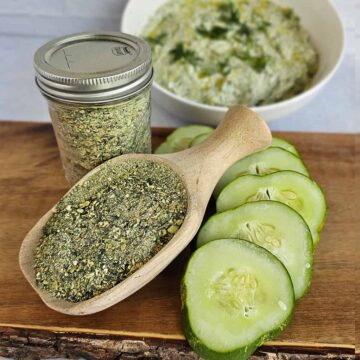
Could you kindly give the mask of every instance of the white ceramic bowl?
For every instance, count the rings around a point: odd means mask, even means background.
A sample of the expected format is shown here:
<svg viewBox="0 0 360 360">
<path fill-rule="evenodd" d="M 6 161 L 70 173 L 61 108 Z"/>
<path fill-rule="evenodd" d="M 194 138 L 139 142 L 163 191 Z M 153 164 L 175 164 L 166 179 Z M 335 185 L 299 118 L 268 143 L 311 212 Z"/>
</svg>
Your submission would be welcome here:
<svg viewBox="0 0 360 360">
<path fill-rule="evenodd" d="M 291 7 L 300 16 L 303 27 L 307 30 L 315 47 L 319 53 L 320 61 L 319 69 L 312 82 L 311 86 L 304 92 L 287 100 L 268 105 L 253 107 L 253 109 L 268 122 L 281 118 L 299 109 L 311 101 L 332 77 L 336 71 L 343 57 L 344 45 L 344 30 L 339 15 L 330 0 L 274 0 L 279 4 Z M 226 107 L 212 106 L 196 102 L 176 95 L 154 81 L 153 90 L 153 97 L 161 106 L 181 119 L 215 125 L 222 119 L 227 109 Z M 144 1 L 134 0 L 129 0 L 124 12 L 121 25 L 121 31 L 135 35 L 139 34 L 150 16 L 155 13 L 157 8 L 167 0 L 148 0 Z"/>
</svg>

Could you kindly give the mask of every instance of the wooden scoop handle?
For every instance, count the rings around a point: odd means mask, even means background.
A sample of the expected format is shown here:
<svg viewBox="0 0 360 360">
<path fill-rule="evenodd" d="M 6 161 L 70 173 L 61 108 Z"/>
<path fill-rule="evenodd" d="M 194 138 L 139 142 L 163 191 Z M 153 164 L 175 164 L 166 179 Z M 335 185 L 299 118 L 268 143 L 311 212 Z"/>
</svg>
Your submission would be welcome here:
<svg viewBox="0 0 360 360">
<path fill-rule="evenodd" d="M 204 206 L 206 206 L 210 195 L 218 181 L 228 167 L 238 160 L 252 153 L 267 147 L 271 144 L 272 137 L 271 132 L 266 123 L 253 111 L 243 106 L 234 106 L 229 109 L 224 118 L 211 136 L 199 145 L 181 152 L 164 156 L 176 164 L 184 173 L 184 177 L 190 180 L 187 185 L 190 190 L 195 190 Z"/>
</svg>

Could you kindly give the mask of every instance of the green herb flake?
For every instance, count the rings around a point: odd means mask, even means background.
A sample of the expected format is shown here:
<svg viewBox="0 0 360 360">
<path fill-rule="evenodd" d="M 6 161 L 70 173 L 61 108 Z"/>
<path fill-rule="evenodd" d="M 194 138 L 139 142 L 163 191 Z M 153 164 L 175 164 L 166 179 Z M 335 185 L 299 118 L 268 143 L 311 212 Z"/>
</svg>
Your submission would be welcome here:
<svg viewBox="0 0 360 360">
<path fill-rule="evenodd" d="M 228 60 L 226 60 L 224 61 L 219 63 L 219 71 L 222 75 L 226 76 L 230 74 L 232 70 Z"/>
<path fill-rule="evenodd" d="M 144 160 L 127 160 L 115 165 L 107 165 L 83 183 L 77 186 L 59 202 L 54 213 L 47 222 L 43 230 L 43 234 L 34 252 L 34 270 L 37 286 L 58 298 L 73 302 L 77 302 L 92 298 L 115 286 L 141 267 L 166 245 L 182 225 L 187 211 L 187 192 L 181 180 L 173 170 L 166 165 Z"/>
<path fill-rule="evenodd" d="M 196 28 L 196 30 L 201 36 L 206 37 L 212 39 L 220 39 L 224 37 L 227 34 L 228 30 L 227 28 L 219 26 L 215 26 L 210 29 L 207 29 L 203 26 L 199 26 L 201 27 Z"/>
<path fill-rule="evenodd" d="M 177 43 L 176 46 L 168 53 L 171 55 L 173 63 L 178 61 L 183 60 L 193 65 L 197 65 L 199 61 L 200 60 L 196 54 L 193 50 L 187 49 L 183 43 Z"/>
<path fill-rule="evenodd" d="M 151 45 L 153 46 L 156 45 L 163 45 L 166 39 L 167 35 L 164 33 L 162 33 L 155 36 L 147 36 L 143 39 L 146 41 Z"/>
<path fill-rule="evenodd" d="M 264 32 L 268 31 L 267 30 L 271 25 L 271 23 L 265 20 L 263 20 L 263 22 L 262 20 L 258 26 L 258 30 Z"/>
<path fill-rule="evenodd" d="M 265 56 L 262 56 L 258 57 L 252 57 L 248 59 L 248 62 L 253 69 L 257 72 L 259 73 L 263 71 L 266 67 L 267 63 L 267 57 Z"/>
<path fill-rule="evenodd" d="M 283 15 L 285 19 L 291 20 L 292 19 L 296 18 L 296 15 L 294 11 L 290 8 L 287 8 L 285 7 L 281 9 Z"/>
<path fill-rule="evenodd" d="M 238 23 L 239 28 L 238 33 L 241 35 L 250 36 L 252 32 L 251 28 L 246 24 L 244 23 L 239 22 L 239 25 Z"/>
<path fill-rule="evenodd" d="M 243 54 L 239 56 L 241 57 L 240 58 L 248 64 L 252 69 L 258 73 L 261 73 L 266 67 L 268 62 L 268 58 L 265 56 L 252 56 L 248 54 Z"/>
<path fill-rule="evenodd" d="M 239 23 L 239 14 L 237 9 L 233 2 L 226 2 L 228 3 L 223 3 L 218 6 L 219 11 L 220 15 L 220 20 L 221 20 L 226 23 L 230 23 L 237 24 Z"/>
</svg>

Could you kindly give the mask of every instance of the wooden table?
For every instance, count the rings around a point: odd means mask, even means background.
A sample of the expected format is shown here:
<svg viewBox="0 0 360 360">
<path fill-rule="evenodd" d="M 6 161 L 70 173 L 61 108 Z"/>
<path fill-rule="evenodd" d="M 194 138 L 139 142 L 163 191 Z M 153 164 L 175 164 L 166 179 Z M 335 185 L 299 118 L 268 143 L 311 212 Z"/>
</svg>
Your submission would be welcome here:
<svg viewBox="0 0 360 360">
<path fill-rule="evenodd" d="M 126 300 L 98 314 L 81 317 L 72 317 L 60 314 L 47 308 L 41 301 L 22 276 L 17 261 L 18 252 L 22 239 L 38 218 L 50 208 L 69 189 L 63 175 L 51 124 L 1 122 L 0 127 L 0 215 L 0 356 L 34 359 L 41 357 L 69 356 L 75 358 L 80 356 L 92 359 L 198 359 L 186 343 L 181 330 L 179 314 L 179 282 L 182 274 L 184 263 L 189 255 L 189 249 L 183 252 L 169 267 L 147 286 Z M 360 269 L 356 267 L 357 218 L 360 210 L 359 186 L 354 175 L 359 166 L 354 162 L 359 153 L 359 135 L 277 133 L 295 144 L 300 151 L 313 176 L 325 190 L 329 207 L 328 218 L 316 251 L 314 276 L 311 289 L 307 296 L 299 302 L 292 323 L 281 336 L 260 348 L 252 359 L 324 359 L 333 356 L 339 359 L 349 359 L 354 357 L 355 343 L 355 316 L 359 326 L 359 292 L 356 293 L 356 277 L 359 290 Z M 169 129 L 153 129 L 155 146 L 169 133 Z M 357 333 L 356 344 L 360 352 L 360 339 Z"/>
</svg>

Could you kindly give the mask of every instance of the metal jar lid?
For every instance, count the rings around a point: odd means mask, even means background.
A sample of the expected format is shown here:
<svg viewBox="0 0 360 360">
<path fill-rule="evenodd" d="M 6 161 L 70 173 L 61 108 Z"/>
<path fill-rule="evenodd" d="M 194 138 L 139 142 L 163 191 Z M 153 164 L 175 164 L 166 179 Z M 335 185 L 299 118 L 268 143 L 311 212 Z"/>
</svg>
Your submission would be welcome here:
<svg viewBox="0 0 360 360">
<path fill-rule="evenodd" d="M 59 38 L 47 43 L 37 50 L 34 57 L 34 63 L 36 74 L 36 82 L 43 94 L 49 97 L 68 102 L 87 103 L 100 103 L 113 101 L 131 96 L 139 92 L 151 82 L 153 73 L 150 47 L 146 42 L 130 34 L 106 32 L 108 33 L 80 33 Z"/>
</svg>

